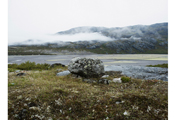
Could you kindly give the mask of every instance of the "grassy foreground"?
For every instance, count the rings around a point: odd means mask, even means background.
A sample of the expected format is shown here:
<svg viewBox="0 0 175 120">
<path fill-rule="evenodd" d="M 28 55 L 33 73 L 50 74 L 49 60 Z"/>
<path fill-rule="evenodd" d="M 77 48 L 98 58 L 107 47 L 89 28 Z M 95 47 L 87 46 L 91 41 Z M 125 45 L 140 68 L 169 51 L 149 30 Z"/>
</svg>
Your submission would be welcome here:
<svg viewBox="0 0 175 120">
<path fill-rule="evenodd" d="M 38 71 L 25 71 L 26 75 L 24 76 L 16 76 L 17 73 L 11 72 L 8 75 L 8 120 L 19 119 L 34 120 L 38 119 L 47 120 L 88 120 L 102 120 L 106 119 L 111 120 L 127 120 L 125 119 L 134 120 L 138 120 L 142 119 L 149 120 L 155 120 L 168 118 L 168 83 L 163 81 L 157 80 L 145 80 L 133 79 L 127 80 L 123 83 L 111 83 L 108 85 L 104 84 L 90 83 L 83 82 L 81 78 L 77 78 L 72 75 L 62 76 L 56 76 L 57 70 L 58 68 L 62 71 L 68 69 L 65 67 L 59 67 L 48 70 Z M 113 78 L 122 77 L 118 72 L 108 72 L 109 77 L 112 81 Z"/>
</svg>

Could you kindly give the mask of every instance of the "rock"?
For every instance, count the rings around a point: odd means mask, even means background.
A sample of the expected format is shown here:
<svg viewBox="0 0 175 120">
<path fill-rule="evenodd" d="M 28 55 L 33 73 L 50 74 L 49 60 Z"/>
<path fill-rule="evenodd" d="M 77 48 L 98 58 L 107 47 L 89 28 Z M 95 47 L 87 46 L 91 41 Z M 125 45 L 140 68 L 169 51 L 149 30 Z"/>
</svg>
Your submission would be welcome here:
<svg viewBox="0 0 175 120">
<path fill-rule="evenodd" d="M 33 102 L 29 102 L 31 103 L 28 103 L 28 107 L 32 107 L 35 106 L 36 108 L 37 104 Z"/>
<path fill-rule="evenodd" d="M 25 104 L 24 102 L 24 106 L 27 106 L 26 102 Z"/>
<path fill-rule="evenodd" d="M 123 114 L 127 116 L 131 115 L 130 114 L 129 112 L 125 110 L 125 112 Z"/>
<path fill-rule="evenodd" d="M 98 82 L 92 79 L 83 79 L 84 82 L 91 83 L 95 83 Z"/>
<path fill-rule="evenodd" d="M 39 111 L 42 110 L 38 107 L 33 107 L 35 106 L 31 107 L 30 106 L 29 110 Z"/>
<path fill-rule="evenodd" d="M 62 72 L 57 73 L 57 76 L 65 76 L 71 73 L 68 71 L 64 71 Z"/>
<path fill-rule="evenodd" d="M 110 76 L 108 75 L 104 75 L 100 78 L 108 78 Z"/>
<path fill-rule="evenodd" d="M 77 78 L 81 79 L 82 77 L 75 74 L 71 74 L 72 79 L 73 78 Z"/>
<path fill-rule="evenodd" d="M 63 70 L 61 69 L 57 69 L 56 72 L 61 72 Z"/>
<path fill-rule="evenodd" d="M 18 114 L 18 115 L 15 116 L 20 120 L 23 120 L 27 118 L 27 113 L 29 112 L 25 109 L 24 109 L 20 110 L 20 112 Z"/>
<path fill-rule="evenodd" d="M 105 71 L 104 70 L 104 66 L 102 61 L 98 59 L 85 58 L 81 58 L 77 57 L 79 58 L 75 58 L 71 60 L 68 66 L 68 69 L 71 73 L 79 75 L 79 76 L 87 78 L 100 77 L 103 75 L 104 75 Z"/>
<path fill-rule="evenodd" d="M 114 78 L 113 81 L 113 82 L 117 83 L 115 82 L 119 83 L 122 83 L 121 78 Z"/>
<path fill-rule="evenodd" d="M 64 67 L 66 66 L 60 63 L 55 63 L 51 65 L 50 68 L 52 68 L 58 66 Z"/>
<path fill-rule="evenodd" d="M 62 100 L 60 98 L 57 100 L 55 100 L 55 103 L 60 106 L 61 104 L 62 106 Z"/>
<path fill-rule="evenodd" d="M 26 98 L 26 101 L 30 101 L 32 99 L 30 98 Z"/>
<path fill-rule="evenodd" d="M 48 120 L 54 120 L 50 117 L 48 118 L 46 119 Z"/>
<path fill-rule="evenodd" d="M 101 79 L 97 82 L 100 83 L 105 84 L 109 84 L 110 83 L 109 80 L 105 79 Z"/>
<path fill-rule="evenodd" d="M 24 73 L 19 73 L 15 76 L 23 76 L 27 74 Z"/>
<path fill-rule="evenodd" d="M 20 96 L 17 96 L 17 99 L 22 99 L 22 95 L 18 95 Z"/>
<path fill-rule="evenodd" d="M 46 109 L 46 112 L 50 113 L 51 112 L 50 108 L 52 107 L 48 106 Z"/>
</svg>

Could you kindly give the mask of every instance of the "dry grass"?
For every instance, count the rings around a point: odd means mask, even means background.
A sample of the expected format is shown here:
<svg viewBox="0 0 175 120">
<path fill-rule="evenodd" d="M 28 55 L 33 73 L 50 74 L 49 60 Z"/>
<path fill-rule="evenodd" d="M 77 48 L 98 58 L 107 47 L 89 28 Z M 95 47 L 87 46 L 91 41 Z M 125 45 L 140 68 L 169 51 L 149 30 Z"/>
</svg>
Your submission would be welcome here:
<svg viewBox="0 0 175 120">
<path fill-rule="evenodd" d="M 18 76 L 14 73 L 8 74 L 8 116 L 9 120 L 18 119 L 28 119 L 26 120 L 39 119 L 48 120 L 50 117 L 54 120 L 88 120 L 107 119 L 114 120 L 118 119 L 122 120 L 129 119 L 152 119 L 150 120 L 168 118 L 168 83 L 166 82 L 157 80 L 151 81 L 133 79 L 126 83 L 110 83 L 109 85 L 93 83 L 91 84 L 83 82 L 81 78 L 76 78 L 71 75 L 58 77 L 55 73 L 56 68 L 51 70 L 46 71 L 34 72 L 35 71 L 26 72 L 26 76 Z M 117 77 L 121 77 L 118 71 L 117 73 L 111 71 L 110 79 Z"/>
</svg>

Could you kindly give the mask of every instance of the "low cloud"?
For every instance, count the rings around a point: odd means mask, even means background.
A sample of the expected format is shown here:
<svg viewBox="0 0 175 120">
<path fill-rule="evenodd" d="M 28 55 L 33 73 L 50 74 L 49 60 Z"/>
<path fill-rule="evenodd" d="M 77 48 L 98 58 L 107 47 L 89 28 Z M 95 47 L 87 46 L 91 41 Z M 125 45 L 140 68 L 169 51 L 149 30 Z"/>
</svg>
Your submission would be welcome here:
<svg viewBox="0 0 175 120">
<path fill-rule="evenodd" d="M 21 44 L 25 44 L 29 45 L 36 44 L 53 43 L 69 42 L 84 41 L 90 41 L 95 40 L 104 41 L 115 40 L 109 37 L 104 36 L 98 33 L 77 33 L 79 34 L 67 35 L 38 35 L 34 37 L 29 37 L 24 40 L 20 40 L 14 41 L 16 42 L 12 41 L 14 42 L 9 41 L 8 45 Z M 24 39 L 24 37 L 22 38 Z"/>
</svg>

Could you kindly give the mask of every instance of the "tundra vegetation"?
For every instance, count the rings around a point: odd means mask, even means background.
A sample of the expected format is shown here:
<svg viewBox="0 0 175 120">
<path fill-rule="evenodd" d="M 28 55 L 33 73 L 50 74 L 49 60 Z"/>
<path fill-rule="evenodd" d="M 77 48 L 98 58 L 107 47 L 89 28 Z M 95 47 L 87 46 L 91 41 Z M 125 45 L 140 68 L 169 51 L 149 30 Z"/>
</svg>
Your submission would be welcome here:
<svg viewBox="0 0 175 120">
<path fill-rule="evenodd" d="M 168 64 L 164 63 L 164 64 L 152 65 L 147 65 L 147 67 L 159 67 L 164 68 L 168 68 Z"/>
<path fill-rule="evenodd" d="M 78 120 L 107 119 L 114 120 L 118 119 L 122 120 L 131 119 L 137 120 L 138 119 L 149 119 L 153 120 L 162 119 L 168 118 L 168 82 L 159 80 L 147 80 L 135 79 L 120 75 L 120 72 L 110 71 L 106 72 L 110 77 L 107 79 L 111 79 L 121 77 L 122 83 L 115 83 L 111 82 L 109 85 L 103 84 L 93 83 L 89 83 L 83 82 L 81 77 L 76 77 L 71 74 L 64 76 L 56 76 L 58 69 L 61 71 L 67 70 L 67 67 L 63 67 L 59 66 L 52 68 L 48 68 L 47 64 L 36 64 L 28 61 L 19 65 L 15 64 L 9 65 L 9 69 L 17 70 L 22 70 L 27 74 L 23 76 L 16 76 L 16 72 L 8 72 L 8 120 L 19 119 L 25 119 L 29 120 L 35 119 L 72 120 Z"/>
</svg>

